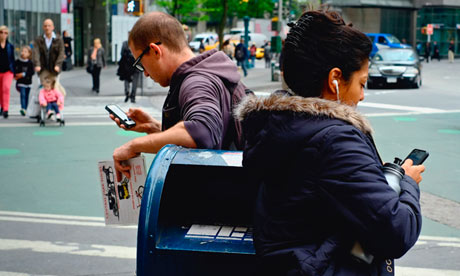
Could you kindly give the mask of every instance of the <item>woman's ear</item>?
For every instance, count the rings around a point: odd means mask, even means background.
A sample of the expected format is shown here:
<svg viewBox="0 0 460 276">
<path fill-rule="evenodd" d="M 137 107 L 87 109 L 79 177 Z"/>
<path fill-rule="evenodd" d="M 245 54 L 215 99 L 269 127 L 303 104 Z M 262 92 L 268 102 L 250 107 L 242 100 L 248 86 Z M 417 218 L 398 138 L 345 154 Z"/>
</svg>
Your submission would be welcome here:
<svg viewBox="0 0 460 276">
<path fill-rule="evenodd" d="M 334 68 L 330 70 L 328 77 L 327 86 L 330 93 L 336 94 L 339 92 L 338 89 L 339 85 L 340 87 L 340 82 L 342 78 L 342 72 L 340 68 L 334 67 Z"/>
</svg>

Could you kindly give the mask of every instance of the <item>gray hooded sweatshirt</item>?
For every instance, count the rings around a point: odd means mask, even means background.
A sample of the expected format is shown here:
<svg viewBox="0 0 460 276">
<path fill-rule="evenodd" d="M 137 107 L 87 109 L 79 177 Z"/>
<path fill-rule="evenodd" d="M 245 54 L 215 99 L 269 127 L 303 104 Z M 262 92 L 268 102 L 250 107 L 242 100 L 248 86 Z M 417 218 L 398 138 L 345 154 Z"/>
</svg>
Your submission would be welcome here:
<svg viewBox="0 0 460 276">
<path fill-rule="evenodd" d="M 195 57 L 179 66 L 174 73 L 171 79 L 169 92 L 163 108 L 163 129 L 167 129 L 175 124 L 179 121 L 184 121 L 185 127 L 196 143 L 198 148 L 217 149 L 228 149 L 226 141 L 226 135 L 231 135 L 229 128 L 234 119 L 232 115 L 231 104 L 232 97 L 230 93 L 240 89 L 235 89 L 239 84 L 240 76 L 235 65 L 222 51 L 212 50 Z M 168 111 L 170 110 L 178 115 L 176 116 L 169 116 Z"/>
</svg>

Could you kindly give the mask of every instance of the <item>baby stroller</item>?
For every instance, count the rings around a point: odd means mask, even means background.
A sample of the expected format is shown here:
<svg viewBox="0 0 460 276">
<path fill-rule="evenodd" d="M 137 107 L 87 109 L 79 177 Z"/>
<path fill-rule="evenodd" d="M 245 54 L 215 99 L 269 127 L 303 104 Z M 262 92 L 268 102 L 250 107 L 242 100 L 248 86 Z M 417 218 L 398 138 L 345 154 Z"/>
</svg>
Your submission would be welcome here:
<svg viewBox="0 0 460 276">
<path fill-rule="evenodd" d="M 39 123 L 40 127 L 44 127 L 45 125 L 45 121 L 47 120 L 51 120 L 54 116 L 58 115 L 53 113 L 55 112 L 51 112 L 51 114 L 47 114 L 46 107 L 40 106 L 40 114 L 37 120 Z M 59 126 L 64 126 L 65 124 L 64 116 L 62 111 L 63 107 L 63 105 L 62 103 L 60 107 L 59 105 L 60 117 L 61 118 L 56 118 L 56 122 L 59 123 Z"/>
</svg>

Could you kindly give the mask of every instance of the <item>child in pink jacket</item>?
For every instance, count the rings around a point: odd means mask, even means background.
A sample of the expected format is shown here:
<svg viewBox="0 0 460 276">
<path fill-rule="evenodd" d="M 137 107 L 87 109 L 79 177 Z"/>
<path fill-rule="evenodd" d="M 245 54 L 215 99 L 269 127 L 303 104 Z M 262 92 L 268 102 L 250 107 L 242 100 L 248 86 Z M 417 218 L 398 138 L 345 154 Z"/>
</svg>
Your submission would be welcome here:
<svg viewBox="0 0 460 276">
<path fill-rule="evenodd" d="M 60 120 L 61 118 L 59 108 L 63 106 L 64 99 L 63 95 L 59 91 L 54 88 L 55 81 L 50 79 L 46 78 L 43 83 L 44 88 L 40 90 L 39 97 L 39 101 L 41 106 L 46 107 L 47 115 L 49 119 L 52 114 L 52 110 L 54 110 L 57 119 Z"/>
</svg>

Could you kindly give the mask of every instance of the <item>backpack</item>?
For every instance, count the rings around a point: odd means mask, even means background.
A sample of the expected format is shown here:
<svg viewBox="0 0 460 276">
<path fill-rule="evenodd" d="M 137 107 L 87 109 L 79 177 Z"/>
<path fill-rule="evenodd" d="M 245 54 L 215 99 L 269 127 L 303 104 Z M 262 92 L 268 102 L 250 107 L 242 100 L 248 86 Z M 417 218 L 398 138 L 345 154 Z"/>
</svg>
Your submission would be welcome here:
<svg viewBox="0 0 460 276">
<path fill-rule="evenodd" d="M 238 60 L 243 60 L 245 55 L 243 47 L 245 46 L 237 46 L 235 53 L 235 58 Z"/>
</svg>

